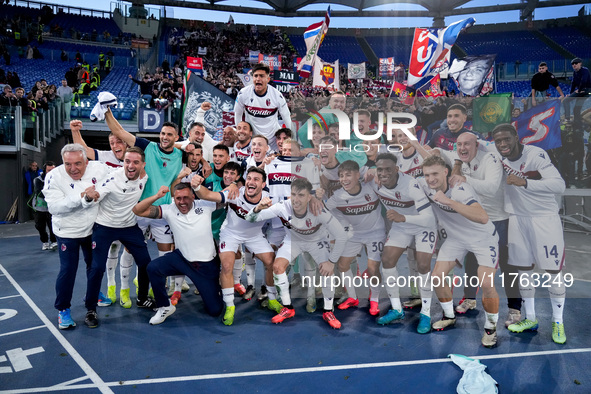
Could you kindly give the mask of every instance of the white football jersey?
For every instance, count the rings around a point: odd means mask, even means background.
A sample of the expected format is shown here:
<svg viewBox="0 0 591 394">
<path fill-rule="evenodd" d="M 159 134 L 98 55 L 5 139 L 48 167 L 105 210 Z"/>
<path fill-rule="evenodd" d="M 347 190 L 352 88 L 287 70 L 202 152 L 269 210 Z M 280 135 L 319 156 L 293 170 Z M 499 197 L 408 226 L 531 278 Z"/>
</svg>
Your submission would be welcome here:
<svg viewBox="0 0 591 394">
<path fill-rule="evenodd" d="M 398 152 L 394 153 L 397 159 L 397 165 L 400 171 L 415 178 L 423 176 L 422 166 L 423 158 L 416 150 L 413 154 L 407 157 L 404 156 L 404 152 Z"/>
<path fill-rule="evenodd" d="M 358 237 L 365 237 L 373 235 L 378 238 L 385 234 L 385 226 L 384 221 L 381 215 L 381 207 L 379 198 L 370 185 L 362 183 L 359 193 L 352 195 L 347 192 L 342 188 L 336 191 L 326 202 L 326 206 L 339 220 L 343 226 L 351 225 L 354 232 L 353 238 Z"/>
<path fill-rule="evenodd" d="M 522 145 L 522 152 L 518 159 L 512 161 L 506 158 L 502 158 L 503 169 L 507 175 L 515 175 L 526 180 L 528 185 L 524 186 L 505 185 L 505 210 L 509 213 L 521 216 L 545 216 L 558 214 L 559 208 L 555 195 L 564 193 L 565 183 L 560 174 L 551 162 L 546 152 L 540 148 L 530 145 Z"/>
<path fill-rule="evenodd" d="M 264 222 L 257 223 L 253 223 L 246 220 L 246 216 L 250 210 L 254 208 L 260 201 L 252 202 L 248 201 L 245 195 L 245 187 L 241 187 L 239 191 L 239 196 L 235 199 L 227 199 L 226 202 L 228 208 L 228 212 L 225 220 L 222 226 L 222 230 L 229 231 L 238 234 L 242 237 L 249 234 L 253 236 L 258 235 L 261 231 Z M 269 197 L 269 194 L 263 190 L 261 198 Z M 228 191 L 223 192 L 227 198 Z"/>
<path fill-rule="evenodd" d="M 399 172 L 397 184 L 391 190 L 384 186 L 378 186 L 373 180 L 370 184 L 374 190 L 378 195 L 381 202 L 387 210 L 393 210 L 406 217 L 406 222 L 396 223 L 401 228 L 413 232 L 426 228 L 433 229 L 436 227 L 436 221 L 429 201 L 423 190 L 412 176 Z"/>
<path fill-rule="evenodd" d="M 123 161 L 116 158 L 115 154 L 110 150 L 106 151 L 98 150 L 94 149 L 95 155 L 95 159 L 100 162 L 103 163 L 112 168 L 118 168 L 123 166 Z"/>
</svg>

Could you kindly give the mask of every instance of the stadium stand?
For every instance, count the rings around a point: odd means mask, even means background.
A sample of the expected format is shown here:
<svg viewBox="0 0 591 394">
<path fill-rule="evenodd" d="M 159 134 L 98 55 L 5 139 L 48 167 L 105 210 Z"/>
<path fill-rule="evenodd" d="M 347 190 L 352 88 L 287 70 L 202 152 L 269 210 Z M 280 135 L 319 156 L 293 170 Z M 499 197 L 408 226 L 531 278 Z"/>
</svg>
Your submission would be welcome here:
<svg viewBox="0 0 591 394">
<path fill-rule="evenodd" d="M 497 32 L 493 35 L 489 33 L 471 33 L 468 31 L 460 35 L 456 43 L 470 55 L 497 54 L 496 62 L 513 62 L 517 60 L 523 61 L 538 61 L 542 60 L 549 61 L 563 58 L 556 52 L 539 40 L 530 31 L 519 31 Z"/>
<path fill-rule="evenodd" d="M 397 63 L 401 61 L 407 64 L 410 57 L 410 49 L 412 45 L 413 36 L 405 36 L 396 35 L 392 36 L 367 36 L 365 38 L 378 58 L 394 57 L 395 62 Z"/>
<path fill-rule="evenodd" d="M 367 57 L 365 56 L 361 47 L 354 36 L 328 36 L 327 34 L 320 48 L 318 55 L 325 61 L 333 62 L 338 59 L 340 64 L 353 63 L 358 63 L 367 61 Z M 306 53 L 306 46 L 302 35 L 290 35 L 289 38 L 295 48 L 300 56 L 304 56 Z"/>
<path fill-rule="evenodd" d="M 543 29 L 540 31 L 569 51 L 580 57 L 587 58 L 591 58 L 591 37 L 584 34 L 575 27 L 566 26 L 564 27 L 558 27 Z"/>
</svg>

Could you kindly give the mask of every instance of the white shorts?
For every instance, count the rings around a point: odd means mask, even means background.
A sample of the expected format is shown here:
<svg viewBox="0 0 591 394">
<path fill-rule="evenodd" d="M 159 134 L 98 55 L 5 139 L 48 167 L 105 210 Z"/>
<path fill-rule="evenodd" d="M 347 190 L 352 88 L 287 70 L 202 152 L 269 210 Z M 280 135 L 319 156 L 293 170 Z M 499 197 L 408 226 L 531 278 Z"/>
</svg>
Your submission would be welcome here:
<svg viewBox="0 0 591 394">
<path fill-rule="evenodd" d="M 308 252 L 316 264 L 320 264 L 329 260 L 331 245 L 328 239 L 321 241 L 304 243 L 287 241 L 283 243 L 277 252 L 276 258 L 284 258 L 290 262 L 303 253 Z"/>
<path fill-rule="evenodd" d="M 138 217 L 138 225 L 144 234 L 146 239 L 154 239 L 157 243 L 166 244 L 170 244 L 174 243 L 173 234 L 168 224 L 165 219 L 153 219 L 142 217 Z"/>
<path fill-rule="evenodd" d="M 535 264 L 539 268 L 545 270 L 562 270 L 565 263 L 565 249 L 562 226 L 559 215 L 534 217 L 511 215 L 509 219 L 508 234 L 509 264 L 518 267 L 530 267 Z"/>
<path fill-rule="evenodd" d="M 381 256 L 383 249 L 386 237 L 380 238 L 375 237 L 372 239 L 361 239 L 354 236 L 353 239 L 349 239 L 342 255 L 342 257 L 354 257 L 358 255 L 365 245 L 366 248 L 368 259 L 379 262 L 381 261 Z"/>
<path fill-rule="evenodd" d="M 269 226 L 266 232 L 266 237 L 268 242 L 272 245 L 277 246 L 281 245 L 285 238 L 286 234 L 285 227 L 283 226 L 279 227 L 275 227 Z"/>
<path fill-rule="evenodd" d="M 452 239 L 448 238 L 442 246 L 437 257 L 437 261 L 457 261 L 461 268 L 465 255 L 469 252 L 474 253 L 479 266 L 489 267 L 494 269 L 498 268 L 498 237 L 496 233 L 494 235 L 487 239 L 474 242 L 469 244 L 456 239 Z"/>
<path fill-rule="evenodd" d="M 221 253 L 231 251 L 236 252 L 241 244 L 255 255 L 274 251 L 267 240 L 261 232 L 257 231 L 256 235 L 248 238 L 242 237 L 224 228 L 220 232 L 220 237 L 219 252 Z"/>
<path fill-rule="evenodd" d="M 395 247 L 405 249 L 411 247 L 417 251 L 431 254 L 434 252 L 437 241 L 437 232 L 434 230 L 418 230 L 414 233 L 410 233 L 393 224 L 386 240 L 385 246 Z"/>
</svg>

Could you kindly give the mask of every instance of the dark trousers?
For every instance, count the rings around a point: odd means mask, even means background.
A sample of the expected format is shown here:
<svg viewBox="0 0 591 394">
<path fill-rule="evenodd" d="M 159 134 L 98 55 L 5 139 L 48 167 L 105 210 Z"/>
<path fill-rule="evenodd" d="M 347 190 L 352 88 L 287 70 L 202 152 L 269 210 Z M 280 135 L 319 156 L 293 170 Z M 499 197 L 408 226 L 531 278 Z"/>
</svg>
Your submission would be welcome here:
<svg viewBox="0 0 591 394">
<path fill-rule="evenodd" d="M 570 107 L 573 103 L 573 128 L 578 131 L 582 131 L 582 119 L 581 112 L 585 102 L 585 99 L 589 97 L 591 93 L 591 90 L 584 90 L 578 93 L 573 93 L 567 96 L 564 101 L 565 112 L 565 116 L 570 116 Z"/>
<path fill-rule="evenodd" d="M 57 237 L 60 262 L 60 270 L 56 282 L 56 293 L 55 308 L 61 311 L 65 309 L 70 308 L 74 285 L 79 262 L 79 253 L 81 248 L 86 265 L 87 275 L 92 262 L 92 238 L 90 234 L 89 236 L 82 238 L 67 238 Z"/>
<path fill-rule="evenodd" d="M 110 247 L 113 241 L 119 240 L 124 245 L 135 260 L 138 267 L 138 299 L 144 300 L 148 297 L 149 283 L 149 279 L 147 273 L 147 267 L 151 260 L 143 234 L 138 225 L 124 228 L 116 228 L 108 227 L 95 223 L 93 228 L 92 243 L 92 263 L 87 276 L 87 289 L 85 305 L 88 310 L 96 310 L 100 288 L 106 268 L 106 263 Z"/>
<path fill-rule="evenodd" d="M 514 309 L 520 310 L 522 301 L 519 290 L 519 281 L 515 279 L 518 273 L 518 269 L 508 264 L 508 219 L 493 222 L 497 233 L 499 237 L 499 266 L 504 277 L 505 290 L 508 300 L 508 307 Z M 471 252 L 466 255 L 464 263 L 466 278 L 477 277 L 478 264 L 475 255 Z M 464 292 L 464 296 L 470 299 L 474 299 L 478 288 L 470 286 L 470 280 L 467 280 Z M 476 280 L 474 283 L 478 283 Z"/>
<path fill-rule="evenodd" d="M 36 211 L 34 212 L 35 228 L 39 233 L 40 239 L 42 243 L 47 243 L 47 241 L 56 242 L 56 237 L 53 232 L 52 227 L 51 214 L 48 212 Z M 48 237 L 47 228 L 49 229 L 49 235 Z"/>
<path fill-rule="evenodd" d="M 148 267 L 148 273 L 152 286 L 156 302 L 158 307 L 169 306 L 169 301 L 165 286 L 167 276 L 185 275 L 189 277 L 198 289 L 204 303 L 205 308 L 208 314 L 212 316 L 219 316 L 223 310 L 224 306 L 221 293 L 221 287 L 219 283 L 220 267 L 220 261 L 218 256 L 208 262 L 190 262 L 184 258 L 179 249 L 169 253 L 152 261 Z"/>
</svg>

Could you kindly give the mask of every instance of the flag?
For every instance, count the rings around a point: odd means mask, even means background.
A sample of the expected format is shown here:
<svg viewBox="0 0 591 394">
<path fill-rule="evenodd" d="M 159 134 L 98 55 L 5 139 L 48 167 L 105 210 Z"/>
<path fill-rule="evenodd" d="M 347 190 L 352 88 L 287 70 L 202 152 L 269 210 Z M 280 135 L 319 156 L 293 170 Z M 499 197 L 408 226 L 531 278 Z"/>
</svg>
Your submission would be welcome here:
<svg viewBox="0 0 591 394">
<path fill-rule="evenodd" d="M 260 54 L 259 52 L 258 59 L 258 63 L 262 63 L 267 65 L 270 67 L 271 71 L 276 70 L 281 70 L 282 57 L 281 55 L 271 56 L 273 55 Z"/>
<path fill-rule="evenodd" d="M 509 123 L 511 120 L 511 112 L 512 102 L 511 93 L 505 93 L 501 94 L 493 94 L 483 97 L 478 97 L 473 100 L 473 130 L 481 134 L 491 132 L 498 124 L 505 123 Z"/>
<path fill-rule="evenodd" d="M 203 67 L 202 58 L 198 57 L 187 57 L 187 68 L 191 70 L 201 76 L 203 76 Z"/>
<path fill-rule="evenodd" d="M 417 83 L 423 78 L 437 73 L 441 73 L 445 71 L 446 67 L 445 61 L 460 32 L 475 24 L 475 18 L 468 18 L 461 21 L 456 22 L 445 28 L 441 29 L 427 28 L 415 28 L 415 32 L 414 36 L 409 65 L 408 85 L 412 86 Z"/>
<path fill-rule="evenodd" d="M 556 99 L 554 100 L 548 100 L 531 108 L 512 121 L 513 126 L 517 129 L 520 142 L 524 144 L 530 144 L 546 150 L 562 147 L 560 123 L 560 100 Z"/>
<path fill-rule="evenodd" d="M 256 50 L 257 51 L 251 50 L 249 50 L 249 62 L 252 64 L 258 63 L 258 62 L 260 51 Z"/>
<path fill-rule="evenodd" d="M 418 90 L 422 96 L 427 97 L 431 97 L 436 98 L 445 95 L 440 87 L 440 74 L 435 75 L 428 83 L 424 85 L 420 88 Z"/>
<path fill-rule="evenodd" d="M 488 84 L 484 93 L 488 93 L 488 86 L 492 86 L 494 73 L 492 69 L 496 55 L 468 56 L 462 59 L 455 59 L 449 69 L 449 73 L 456 82 L 460 91 L 466 95 L 471 96 L 477 96 L 482 93 L 488 77 Z"/>
<path fill-rule="evenodd" d="M 227 23 L 227 26 L 229 26 L 233 24 L 234 24 L 234 20 L 232 16 L 233 15 L 230 15 Z"/>
<path fill-rule="evenodd" d="M 252 76 L 249 74 L 237 73 L 236 75 L 238 76 L 244 87 L 248 86 L 253 84 Z"/>
<path fill-rule="evenodd" d="M 352 63 L 348 63 L 348 79 L 362 79 L 366 78 L 366 67 L 365 63 L 354 64 Z"/>
<path fill-rule="evenodd" d="M 328 30 L 330 19 L 330 6 L 329 6 L 326 13 L 324 21 L 310 25 L 304 32 L 304 40 L 306 44 L 306 55 L 298 65 L 297 69 L 302 78 L 308 78 L 312 73 L 312 69 L 315 64 L 319 48 Z"/>
<path fill-rule="evenodd" d="M 394 58 L 395 57 L 389 57 L 387 58 L 379 58 L 379 76 L 394 76 L 395 67 Z"/>
<path fill-rule="evenodd" d="M 400 101 L 404 104 L 408 105 L 412 105 L 414 102 L 416 91 L 415 89 L 411 87 L 398 82 L 394 82 L 391 89 L 390 96 L 398 97 Z"/>
<path fill-rule="evenodd" d="M 213 136 L 222 125 L 223 117 L 223 113 L 232 111 L 234 104 L 234 100 L 216 87 L 206 81 L 195 73 L 189 70 L 185 73 L 184 88 L 184 100 L 182 112 L 181 131 L 183 135 L 187 135 L 189 125 L 196 119 L 196 112 L 204 101 L 212 103 L 212 108 L 205 113 L 205 121 L 206 131 Z"/>
<path fill-rule="evenodd" d="M 318 87 L 327 89 L 332 92 L 340 90 L 339 66 L 339 62 L 337 59 L 334 63 L 324 62 L 319 58 L 317 58 L 313 68 L 313 87 Z"/>
</svg>

